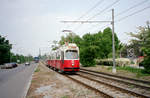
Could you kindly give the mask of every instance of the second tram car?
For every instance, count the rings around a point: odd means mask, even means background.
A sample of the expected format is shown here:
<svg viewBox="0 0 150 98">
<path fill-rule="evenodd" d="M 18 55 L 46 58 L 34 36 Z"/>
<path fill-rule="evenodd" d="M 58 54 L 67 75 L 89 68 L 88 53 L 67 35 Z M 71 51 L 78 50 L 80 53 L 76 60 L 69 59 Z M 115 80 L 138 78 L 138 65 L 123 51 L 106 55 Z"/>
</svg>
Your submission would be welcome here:
<svg viewBox="0 0 150 98">
<path fill-rule="evenodd" d="M 50 67 L 54 68 L 54 69 L 59 71 L 62 72 L 78 72 L 80 70 L 80 66 L 78 65 L 80 65 L 79 56 L 79 49 L 76 44 L 72 43 L 67 43 L 65 44 L 58 49 L 52 52 L 52 53 L 49 60 L 47 60 L 47 65 Z"/>
</svg>

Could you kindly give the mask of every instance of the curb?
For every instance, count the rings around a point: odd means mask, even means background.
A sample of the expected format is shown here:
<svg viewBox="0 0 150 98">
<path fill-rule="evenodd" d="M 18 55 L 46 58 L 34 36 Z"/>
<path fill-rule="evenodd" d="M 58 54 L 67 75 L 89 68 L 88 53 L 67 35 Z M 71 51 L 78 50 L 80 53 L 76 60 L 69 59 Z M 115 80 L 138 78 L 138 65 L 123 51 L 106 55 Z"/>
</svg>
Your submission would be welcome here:
<svg viewBox="0 0 150 98">
<path fill-rule="evenodd" d="M 26 98 L 26 96 L 30 87 L 33 75 L 38 66 L 39 65 L 37 65 L 32 73 L 32 74 L 29 79 L 29 80 L 25 89 L 24 94 L 22 98 Z"/>
</svg>

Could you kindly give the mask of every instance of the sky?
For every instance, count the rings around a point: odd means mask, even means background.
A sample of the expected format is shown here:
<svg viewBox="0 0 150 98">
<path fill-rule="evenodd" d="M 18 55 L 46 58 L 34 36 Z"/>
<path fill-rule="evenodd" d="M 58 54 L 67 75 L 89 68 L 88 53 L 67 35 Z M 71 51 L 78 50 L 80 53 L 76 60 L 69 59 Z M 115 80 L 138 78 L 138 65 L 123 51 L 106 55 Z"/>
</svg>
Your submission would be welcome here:
<svg viewBox="0 0 150 98">
<path fill-rule="evenodd" d="M 112 15 L 111 9 L 114 8 L 115 22 L 115 31 L 119 39 L 123 43 L 128 43 L 131 38 L 126 32 L 134 32 L 134 33 L 138 32 L 137 27 L 146 25 L 146 21 L 150 21 L 150 7 L 141 12 L 140 12 L 118 22 L 116 21 L 142 9 L 146 7 L 150 6 L 150 0 L 0 0 L 0 35 L 5 36 L 10 42 L 13 46 L 12 52 L 27 55 L 32 54 L 30 55 L 37 56 L 40 48 L 42 54 L 50 52 L 50 46 L 52 45 L 52 41 L 55 40 L 60 41 L 61 36 L 65 36 L 68 34 L 61 31 L 64 30 L 71 30 L 78 35 L 82 37 L 85 34 L 90 32 L 91 34 L 99 31 L 103 31 L 104 26 L 111 23 L 93 23 L 89 24 L 89 23 L 85 24 L 75 23 L 65 23 L 59 22 L 66 20 L 66 21 L 71 20 L 87 20 L 91 17 L 98 13 L 100 13 L 96 16 L 89 20 L 92 21 L 102 21 L 106 20 L 107 21 L 111 21 L 111 13 Z M 125 12 L 117 16 L 119 13 L 136 5 L 141 2 L 144 2 L 139 5 L 131 9 L 127 12 Z M 85 13 L 95 5 L 96 4 L 98 5 L 87 13 Z M 112 3 L 118 1 L 112 6 L 110 6 Z M 79 19 L 83 14 L 85 16 Z M 110 26 L 112 25 L 107 25 Z"/>
</svg>

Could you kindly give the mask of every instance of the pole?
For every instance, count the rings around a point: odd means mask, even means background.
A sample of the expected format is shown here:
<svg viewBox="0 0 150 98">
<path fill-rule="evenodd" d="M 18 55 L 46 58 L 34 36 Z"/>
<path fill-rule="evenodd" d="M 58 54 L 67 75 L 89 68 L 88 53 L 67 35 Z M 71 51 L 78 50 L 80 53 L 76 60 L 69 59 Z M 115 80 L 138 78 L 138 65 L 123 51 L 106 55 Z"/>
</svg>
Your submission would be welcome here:
<svg viewBox="0 0 150 98">
<path fill-rule="evenodd" d="M 39 57 L 41 60 L 41 49 L 39 47 Z"/>
<path fill-rule="evenodd" d="M 113 51 L 112 49 L 113 55 L 113 67 L 112 72 L 115 73 L 116 73 L 116 69 L 115 60 L 115 45 L 114 41 L 115 43 L 114 32 L 114 9 L 112 9 L 112 23 L 111 21 L 112 27 L 112 47 Z"/>
<path fill-rule="evenodd" d="M 149 24 L 150 24 L 148 20 L 147 23 L 148 30 L 150 30 Z"/>
<path fill-rule="evenodd" d="M 115 73 L 116 73 L 116 69 L 115 60 L 115 44 L 114 31 L 114 9 L 112 9 L 112 21 L 62 21 L 60 22 L 67 23 L 100 23 L 107 22 L 111 22 L 112 26 L 112 45 L 113 59 L 113 67 L 112 72 Z"/>
<path fill-rule="evenodd" d="M 9 61 L 11 64 L 11 50 L 9 50 Z"/>
</svg>

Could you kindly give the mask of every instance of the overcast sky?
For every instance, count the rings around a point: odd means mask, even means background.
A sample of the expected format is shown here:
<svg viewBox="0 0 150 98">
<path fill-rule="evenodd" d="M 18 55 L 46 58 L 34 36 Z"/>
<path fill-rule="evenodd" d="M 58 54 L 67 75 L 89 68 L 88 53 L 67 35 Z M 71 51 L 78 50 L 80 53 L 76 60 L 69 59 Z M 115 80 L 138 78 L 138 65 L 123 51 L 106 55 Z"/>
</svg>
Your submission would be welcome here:
<svg viewBox="0 0 150 98">
<path fill-rule="evenodd" d="M 117 0 L 0 0 L 0 35 L 5 36 L 7 36 L 6 39 L 10 40 L 10 43 L 14 44 L 12 50 L 14 53 L 18 53 L 26 55 L 31 54 L 34 56 L 38 55 L 39 51 L 39 47 L 40 48 L 42 53 L 49 52 L 50 43 L 54 40 L 60 40 L 60 37 L 65 34 L 61 32 L 62 30 L 67 29 L 71 30 L 78 35 L 82 36 L 88 32 L 93 33 L 94 33 L 105 28 L 101 28 L 109 23 L 93 24 L 71 24 L 73 23 L 65 24 L 60 22 L 60 21 L 65 20 L 76 20 L 91 8 L 98 2 L 101 1 L 101 3 L 94 9 L 87 14 L 82 18 L 79 20 L 86 20 L 93 16 L 94 15 L 100 12 L 108 6 Z M 115 23 L 115 31 L 121 41 L 121 42 L 126 43 L 128 42 L 130 38 L 125 32 L 137 32 L 137 27 L 140 26 L 144 26 L 146 25 L 146 21 L 150 20 L 150 8 L 127 18 L 119 22 Z M 141 2 L 140 6 L 138 6 L 119 16 L 115 16 L 115 20 L 117 20 L 121 18 L 129 15 L 133 13 L 146 7 L 150 6 L 150 0 L 121 0 L 115 4 L 111 7 L 106 10 L 102 13 L 91 19 L 92 20 L 111 20 L 111 10 L 113 7 L 115 11 L 115 15 Z"/>
</svg>

